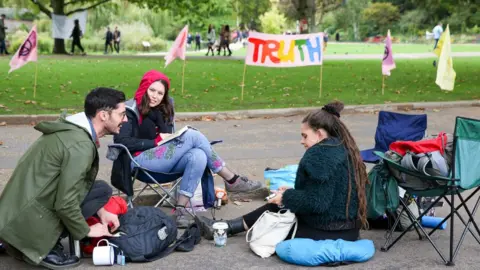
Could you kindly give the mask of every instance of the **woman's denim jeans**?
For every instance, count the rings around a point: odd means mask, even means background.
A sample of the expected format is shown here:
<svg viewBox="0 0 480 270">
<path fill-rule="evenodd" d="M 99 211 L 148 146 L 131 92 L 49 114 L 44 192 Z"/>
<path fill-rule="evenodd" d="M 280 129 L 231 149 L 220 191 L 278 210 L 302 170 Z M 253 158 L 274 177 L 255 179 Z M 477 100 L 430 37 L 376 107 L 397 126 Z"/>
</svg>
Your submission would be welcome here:
<svg viewBox="0 0 480 270">
<path fill-rule="evenodd" d="M 214 173 L 218 173 L 225 165 L 225 163 L 212 148 L 207 138 L 200 132 L 193 129 L 189 129 L 181 136 L 167 143 L 145 151 L 139 155 L 134 159 L 143 167 L 154 172 L 165 173 L 183 173 L 179 193 L 190 198 L 192 197 L 201 179 L 206 167 L 207 167 Z"/>
</svg>

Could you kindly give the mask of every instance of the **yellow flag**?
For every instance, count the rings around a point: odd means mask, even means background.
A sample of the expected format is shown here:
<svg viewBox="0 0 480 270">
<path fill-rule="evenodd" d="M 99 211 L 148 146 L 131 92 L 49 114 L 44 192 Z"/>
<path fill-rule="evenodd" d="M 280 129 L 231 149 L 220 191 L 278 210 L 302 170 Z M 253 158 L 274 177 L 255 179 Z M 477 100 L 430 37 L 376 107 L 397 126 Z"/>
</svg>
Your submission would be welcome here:
<svg viewBox="0 0 480 270">
<path fill-rule="evenodd" d="M 454 89 L 454 85 L 456 74 L 453 68 L 453 60 L 451 54 L 451 41 L 449 27 L 447 24 L 446 30 L 442 36 L 442 38 L 439 42 L 443 40 L 438 62 L 437 66 L 438 66 L 437 72 L 436 83 L 443 90 L 450 90 L 450 91 Z"/>
<path fill-rule="evenodd" d="M 443 32 L 439 40 L 435 49 L 434 48 L 434 53 L 439 57 L 441 53 L 443 45 L 445 38 L 446 32 L 447 31 Z"/>
</svg>

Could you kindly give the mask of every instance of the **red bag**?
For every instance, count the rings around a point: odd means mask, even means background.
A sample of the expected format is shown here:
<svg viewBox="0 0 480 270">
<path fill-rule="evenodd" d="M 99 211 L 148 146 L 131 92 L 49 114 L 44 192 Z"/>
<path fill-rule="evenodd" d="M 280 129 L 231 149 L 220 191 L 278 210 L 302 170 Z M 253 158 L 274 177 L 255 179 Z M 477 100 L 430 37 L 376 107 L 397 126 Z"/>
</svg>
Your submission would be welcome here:
<svg viewBox="0 0 480 270">
<path fill-rule="evenodd" d="M 445 150 L 447 143 L 448 138 L 446 132 L 440 132 L 436 138 L 423 140 L 419 141 L 397 141 L 390 144 L 389 149 L 403 156 L 405 155 L 407 151 L 417 154 L 422 153 L 427 153 L 435 151 L 439 151 L 443 155 L 445 154 Z"/>
</svg>

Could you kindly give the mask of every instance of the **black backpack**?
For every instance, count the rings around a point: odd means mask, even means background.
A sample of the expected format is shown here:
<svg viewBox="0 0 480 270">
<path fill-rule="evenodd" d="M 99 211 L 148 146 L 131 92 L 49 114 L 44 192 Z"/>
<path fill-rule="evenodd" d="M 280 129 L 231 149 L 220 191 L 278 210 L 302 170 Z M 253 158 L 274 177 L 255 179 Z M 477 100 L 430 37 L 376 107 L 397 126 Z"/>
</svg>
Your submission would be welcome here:
<svg viewBox="0 0 480 270">
<path fill-rule="evenodd" d="M 145 206 L 139 206 L 132 209 L 129 209 L 127 213 L 119 218 L 120 226 L 118 230 L 122 236 L 110 238 L 110 242 L 118 247 L 122 251 L 125 256 L 126 261 L 137 262 L 150 262 L 161 258 L 171 253 L 176 247 L 175 243 L 177 238 L 177 229 L 175 221 L 158 208 Z"/>
</svg>

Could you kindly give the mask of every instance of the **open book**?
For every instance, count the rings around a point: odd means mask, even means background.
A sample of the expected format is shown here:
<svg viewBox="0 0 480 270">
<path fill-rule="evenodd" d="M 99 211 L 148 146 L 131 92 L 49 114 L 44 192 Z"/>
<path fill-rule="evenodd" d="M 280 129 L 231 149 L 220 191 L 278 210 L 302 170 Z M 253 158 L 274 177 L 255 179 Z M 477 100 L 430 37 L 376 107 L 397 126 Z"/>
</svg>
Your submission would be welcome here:
<svg viewBox="0 0 480 270">
<path fill-rule="evenodd" d="M 162 139 L 157 145 L 157 146 L 162 145 L 180 136 L 184 133 L 189 129 L 196 129 L 188 125 L 182 128 L 174 133 L 171 134 L 165 137 L 162 137 Z"/>
</svg>

